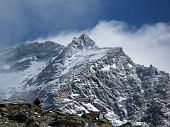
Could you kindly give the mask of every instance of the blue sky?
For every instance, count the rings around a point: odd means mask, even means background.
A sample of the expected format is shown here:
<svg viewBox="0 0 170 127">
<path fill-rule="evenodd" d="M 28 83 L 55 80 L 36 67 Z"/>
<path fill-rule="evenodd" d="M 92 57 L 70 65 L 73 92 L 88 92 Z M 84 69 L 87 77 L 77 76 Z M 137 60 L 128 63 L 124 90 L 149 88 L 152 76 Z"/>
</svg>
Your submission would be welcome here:
<svg viewBox="0 0 170 127">
<path fill-rule="evenodd" d="M 75 30 L 80 31 L 88 28 L 92 28 L 100 22 L 98 21 L 107 20 L 105 21 L 115 20 L 122 21 L 126 23 L 131 27 L 140 27 L 146 24 L 152 24 L 160 22 L 170 22 L 170 0 L 0 0 L 0 44 L 1 48 L 10 46 L 15 45 L 22 42 L 34 40 L 40 38 L 45 38 L 49 36 L 54 36 L 62 31 L 69 30 Z"/>
</svg>

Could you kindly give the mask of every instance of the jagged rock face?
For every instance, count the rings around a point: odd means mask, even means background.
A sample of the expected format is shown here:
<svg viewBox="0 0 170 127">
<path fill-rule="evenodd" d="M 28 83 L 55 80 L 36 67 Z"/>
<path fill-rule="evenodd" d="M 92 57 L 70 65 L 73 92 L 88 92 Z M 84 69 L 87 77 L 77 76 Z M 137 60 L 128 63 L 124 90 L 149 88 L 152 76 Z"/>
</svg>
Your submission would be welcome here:
<svg viewBox="0 0 170 127">
<path fill-rule="evenodd" d="M 142 121 L 151 122 L 153 126 L 161 125 L 165 124 L 169 125 L 169 100 L 170 98 L 167 96 L 169 96 L 170 86 L 169 74 L 167 74 L 164 72 L 160 71 L 157 69 L 151 66 L 150 65 L 150 68 L 143 67 L 145 66 L 138 65 L 137 68 L 137 73 L 142 82 L 142 86 L 144 91 L 144 95 L 146 102 L 145 110 L 145 114 L 142 119 Z"/>
<path fill-rule="evenodd" d="M 50 55 L 50 59 L 43 69 L 40 69 L 39 73 L 30 78 L 22 85 L 22 89 L 14 94 L 13 94 L 11 98 L 25 98 L 31 101 L 38 95 L 41 99 L 43 109 L 56 109 L 68 113 L 80 115 L 85 112 L 97 111 L 101 110 L 105 112 L 105 116 L 111 121 L 113 125 L 119 125 L 124 123 L 127 121 L 148 123 L 151 126 L 168 126 L 169 104 L 168 96 L 170 83 L 169 74 L 159 70 L 152 66 L 150 67 L 145 67 L 141 65 L 136 65 L 123 51 L 121 47 L 113 48 L 98 48 L 95 44 L 87 35 L 83 35 L 77 38 L 74 38 L 72 42 L 65 47 L 58 46 L 56 54 L 53 56 Z"/>
</svg>

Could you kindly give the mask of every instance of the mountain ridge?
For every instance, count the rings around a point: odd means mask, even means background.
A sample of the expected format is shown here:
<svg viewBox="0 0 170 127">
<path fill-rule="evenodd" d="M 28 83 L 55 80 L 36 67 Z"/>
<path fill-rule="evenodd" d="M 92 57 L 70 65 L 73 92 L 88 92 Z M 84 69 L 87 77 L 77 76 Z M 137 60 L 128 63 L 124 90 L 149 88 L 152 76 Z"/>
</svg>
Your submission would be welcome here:
<svg viewBox="0 0 170 127">
<path fill-rule="evenodd" d="M 29 77 L 19 86 L 19 90 L 14 91 L 10 98 L 17 99 L 22 98 L 26 99 L 31 103 L 36 96 L 40 96 L 42 103 L 42 107 L 45 109 L 56 109 L 66 113 L 80 115 L 85 112 L 105 110 L 107 112 L 105 115 L 113 125 L 119 125 L 129 121 L 131 121 L 147 123 L 153 126 L 168 126 L 169 106 L 168 96 L 170 80 L 169 74 L 159 70 L 153 66 L 147 67 L 135 64 L 130 57 L 126 55 L 121 47 L 109 48 L 99 48 L 94 41 L 85 34 L 77 38 L 74 38 L 72 42 L 67 45 L 66 47 L 52 43 L 52 46 L 47 50 L 42 50 L 33 54 L 31 51 L 37 51 L 37 48 L 41 48 L 43 46 L 30 48 L 31 59 L 28 59 L 29 53 L 25 57 L 25 61 L 30 61 L 19 65 L 19 67 L 23 67 L 23 70 L 17 69 L 16 73 L 24 74 Z M 1 75 L 10 73 L 9 67 L 6 72 L 0 74 Z M 151 118 L 156 114 L 160 117 Z M 22 59 L 15 59 L 16 63 Z M 14 63 L 5 61 L 4 63 L 8 63 L 12 64 Z M 31 73 L 37 69 L 37 73 Z M 24 72 L 30 72 L 29 76 Z M 52 51 L 50 56 L 48 51 Z M 0 61 L 4 61 L 1 58 L 0 56 Z M 44 63 L 41 66 L 40 62 Z M 42 57 L 36 57 L 38 56 L 44 56 Z M 155 113 L 154 110 L 158 111 Z M 32 67 L 33 65 L 37 66 Z"/>
</svg>

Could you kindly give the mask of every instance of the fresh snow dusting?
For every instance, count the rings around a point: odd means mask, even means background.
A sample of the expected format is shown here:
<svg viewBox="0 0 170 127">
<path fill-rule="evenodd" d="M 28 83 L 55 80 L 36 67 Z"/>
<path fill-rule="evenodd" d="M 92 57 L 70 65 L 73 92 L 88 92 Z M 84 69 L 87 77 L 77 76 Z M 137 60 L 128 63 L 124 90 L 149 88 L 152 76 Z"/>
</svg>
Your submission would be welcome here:
<svg viewBox="0 0 170 127">
<path fill-rule="evenodd" d="M 30 56 L 32 57 L 25 57 L 18 61 L 19 62 L 21 62 L 19 63 L 29 60 L 37 59 L 36 58 L 35 56 Z"/>
<path fill-rule="evenodd" d="M 97 112 L 100 111 L 90 103 L 85 104 L 84 102 L 83 105 L 88 109 L 86 110 Z"/>
<path fill-rule="evenodd" d="M 126 65 L 131 68 L 133 67 L 133 65 L 129 63 Z"/>
<path fill-rule="evenodd" d="M 73 93 L 69 96 L 74 97 L 79 96 L 79 94 L 73 94 Z"/>
<path fill-rule="evenodd" d="M 96 73 L 94 69 L 93 70 L 94 65 L 93 64 L 90 68 L 90 71 L 94 76 L 95 74 Z"/>
<path fill-rule="evenodd" d="M 83 107 L 84 106 L 79 106 L 75 105 L 77 111 L 80 110 L 78 111 L 83 111 L 83 110 L 87 113 L 88 113 L 90 112 Z"/>
<path fill-rule="evenodd" d="M 126 120 L 121 121 L 121 119 L 120 121 L 116 114 L 112 111 L 108 110 L 106 114 L 105 115 L 107 118 L 112 124 L 112 125 L 119 126 L 127 122 Z"/>
<path fill-rule="evenodd" d="M 110 67 L 116 69 L 116 64 L 114 64 Z"/>
<path fill-rule="evenodd" d="M 102 68 L 102 71 L 108 71 L 110 69 L 110 65 L 106 65 L 106 66 L 103 67 L 105 68 Z"/>
<path fill-rule="evenodd" d="M 148 127 L 148 125 L 144 122 L 131 122 L 133 126 L 141 126 Z"/>
<path fill-rule="evenodd" d="M 126 97 L 120 97 L 119 96 L 118 101 L 121 102 L 127 99 Z"/>
<path fill-rule="evenodd" d="M 112 64 L 114 65 L 106 65 L 100 70 L 105 71 L 109 71 L 110 68 L 112 68 L 116 69 L 116 64 Z"/>
<path fill-rule="evenodd" d="M 62 98 L 63 102 L 71 102 L 73 101 L 67 98 L 63 98 L 63 100 Z"/>
<path fill-rule="evenodd" d="M 70 69 L 76 65 L 78 65 L 89 62 L 97 60 L 103 57 L 108 49 L 99 49 L 101 50 L 96 49 L 94 50 L 86 50 L 80 51 L 76 53 L 73 55 L 72 56 L 72 57 L 66 59 L 65 62 L 64 68 L 65 68 L 63 72 L 62 71 L 62 75 L 63 75 L 69 72 Z"/>
</svg>

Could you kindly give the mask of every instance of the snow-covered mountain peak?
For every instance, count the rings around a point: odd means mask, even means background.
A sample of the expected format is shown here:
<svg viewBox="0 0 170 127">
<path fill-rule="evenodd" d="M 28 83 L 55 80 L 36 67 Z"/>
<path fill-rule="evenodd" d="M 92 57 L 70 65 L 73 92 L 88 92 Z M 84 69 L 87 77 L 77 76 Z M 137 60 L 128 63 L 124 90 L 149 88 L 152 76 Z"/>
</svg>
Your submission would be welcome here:
<svg viewBox="0 0 170 127">
<path fill-rule="evenodd" d="M 34 43 L 27 45 L 22 45 L 3 53 L 0 52 L 0 85 L 2 86 L 7 84 L 10 86 L 16 86 L 20 84 L 19 90 L 14 91 L 14 88 L 8 89 L 8 91 L 0 90 L 0 100 L 6 94 L 10 95 L 13 99 L 20 98 L 24 98 L 31 102 L 38 95 L 41 99 L 41 106 L 45 109 L 55 109 L 72 114 L 82 115 L 82 113 L 87 112 L 103 110 L 106 111 L 105 116 L 116 126 L 122 124 L 127 121 L 142 122 L 150 124 L 152 126 L 159 126 L 166 127 L 169 123 L 169 90 L 170 79 L 169 74 L 159 70 L 153 66 L 147 67 L 135 64 L 124 52 L 121 47 L 109 48 L 100 48 L 96 46 L 95 42 L 86 35 L 84 34 L 79 37 L 73 39 L 71 43 L 66 46 L 63 46 L 52 42 L 38 43 Z"/>
<path fill-rule="evenodd" d="M 85 34 L 82 35 L 78 37 L 74 37 L 72 41 L 64 48 L 60 55 L 60 59 L 61 57 L 65 59 L 68 58 L 72 57 L 73 54 L 75 54 L 80 51 L 84 51 L 89 50 L 96 49 L 99 47 L 97 46 L 96 46 L 95 42 L 91 39 Z"/>
<path fill-rule="evenodd" d="M 88 49 L 92 48 L 97 47 L 94 41 L 91 39 L 85 34 L 82 35 L 77 38 L 75 36 L 70 44 L 68 44 L 68 46 L 73 48 L 76 49 L 83 50 L 84 49 Z"/>
</svg>

